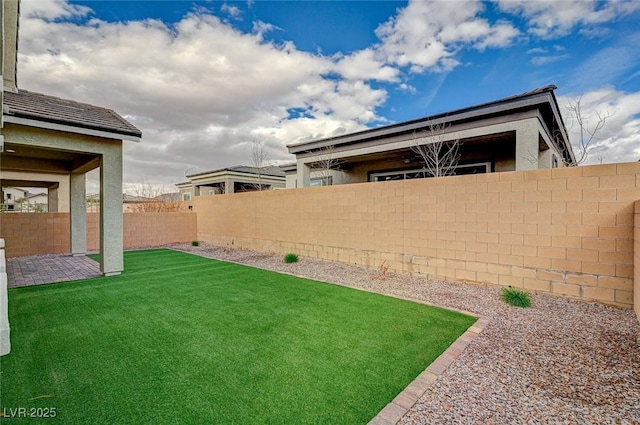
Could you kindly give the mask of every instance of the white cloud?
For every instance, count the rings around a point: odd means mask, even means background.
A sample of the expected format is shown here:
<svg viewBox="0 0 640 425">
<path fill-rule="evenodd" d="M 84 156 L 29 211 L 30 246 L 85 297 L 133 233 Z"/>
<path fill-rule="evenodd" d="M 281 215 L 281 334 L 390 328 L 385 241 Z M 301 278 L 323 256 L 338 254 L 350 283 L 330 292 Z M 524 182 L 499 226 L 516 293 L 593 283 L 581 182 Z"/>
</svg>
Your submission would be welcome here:
<svg viewBox="0 0 640 425">
<path fill-rule="evenodd" d="M 544 54 L 548 53 L 548 50 L 544 48 L 539 47 L 528 49 L 526 53 L 529 54 Z"/>
<path fill-rule="evenodd" d="M 406 83 L 402 83 L 400 84 L 399 84 L 397 89 L 401 91 L 407 92 L 411 94 L 413 94 L 417 93 L 417 89 L 414 87 Z"/>
<path fill-rule="evenodd" d="M 261 40 L 264 38 L 264 34 L 273 31 L 282 29 L 272 24 L 266 23 L 258 20 L 253 22 L 252 32 Z"/>
<path fill-rule="evenodd" d="M 520 31 L 514 27 L 511 23 L 504 21 L 496 23 L 495 25 L 489 27 L 485 33 L 479 38 L 474 47 L 480 50 L 483 50 L 487 48 L 501 48 L 510 45 L 514 39 L 520 35 Z"/>
<path fill-rule="evenodd" d="M 237 6 L 226 4 L 228 3 L 223 3 L 221 7 L 221 11 L 229 15 L 234 18 L 239 18 L 239 17 L 242 13 L 242 12 Z"/>
<path fill-rule="evenodd" d="M 46 1 L 22 1 L 20 4 L 20 11 L 22 18 L 37 18 L 46 20 L 50 20 L 58 18 L 63 18 L 80 17 L 85 16 L 91 12 L 91 9 L 85 6 L 70 4 L 65 0 L 48 0 Z"/>
<path fill-rule="evenodd" d="M 531 58 L 530 63 L 534 65 L 543 65 L 560 61 L 564 60 L 570 57 L 570 55 L 566 54 L 562 55 L 539 56 L 538 56 Z"/>
<path fill-rule="evenodd" d="M 631 162 L 640 160 L 640 92 L 628 93 L 622 92 L 610 87 L 604 87 L 599 89 L 586 92 L 581 95 L 582 116 L 585 120 L 585 128 L 592 132 L 598 121 L 597 112 L 603 116 L 612 115 L 607 119 L 603 128 L 597 132 L 585 164 L 598 164 L 601 160 L 605 163 Z M 579 152 L 580 127 L 573 116 L 572 110 L 568 106 L 571 100 L 580 99 L 580 94 L 557 97 L 576 153 Z"/>
<path fill-rule="evenodd" d="M 374 80 L 392 82 L 398 81 L 399 70 L 393 67 L 386 65 L 378 53 L 372 49 L 364 49 L 345 57 L 338 62 L 337 67 L 337 71 L 345 78 L 355 80 L 363 79 L 366 80 Z"/>
<path fill-rule="evenodd" d="M 21 88 L 45 93 L 112 108 L 127 118 L 144 132 L 141 144 L 125 143 L 125 179 L 132 181 L 175 182 L 183 179 L 184 169 L 202 170 L 247 163 L 249 156 L 248 141 L 257 135 L 266 140 L 274 160 L 293 159 L 286 152 L 285 144 L 365 128 L 366 124 L 380 119 L 374 110 L 386 100 L 386 91 L 372 88 L 365 79 L 395 80 L 396 71 L 379 63 L 366 51 L 337 59 L 300 51 L 291 43 L 276 44 L 263 41 L 261 34 L 276 27 L 257 22 L 255 33 L 244 34 L 211 15 L 193 12 L 171 27 L 157 20 L 110 23 L 94 19 L 86 25 L 55 20 L 73 13 L 62 2 L 39 2 L 29 4 L 21 22 L 19 69 Z M 307 108 L 312 117 L 289 118 L 289 108 Z M 322 78 L 328 73 L 345 73 L 344 79 Z"/>
<path fill-rule="evenodd" d="M 540 0 L 536 1 L 522 0 L 498 0 L 500 7 L 505 12 L 522 16 L 527 20 L 528 30 L 533 35 L 544 38 L 550 38 L 562 36 L 569 33 L 577 26 L 591 26 L 616 20 L 621 17 L 632 13 L 640 9 L 640 1 L 608 1 L 602 2 L 594 0 L 566 0 L 560 1 Z"/>
<path fill-rule="evenodd" d="M 508 22 L 501 21 L 493 25 L 478 16 L 484 9 L 482 3 L 478 1 L 435 2 L 411 1 L 407 7 L 399 10 L 397 15 L 378 27 L 375 34 L 383 41 L 378 50 L 386 57 L 386 62 L 395 64 L 401 67 L 409 67 L 414 72 L 422 72 L 426 70 L 443 71 L 450 70 L 459 64 L 454 55 L 462 46 L 470 45 L 480 50 L 491 47 L 503 47 L 510 44 L 514 38 L 519 35 L 519 31 Z"/>
</svg>

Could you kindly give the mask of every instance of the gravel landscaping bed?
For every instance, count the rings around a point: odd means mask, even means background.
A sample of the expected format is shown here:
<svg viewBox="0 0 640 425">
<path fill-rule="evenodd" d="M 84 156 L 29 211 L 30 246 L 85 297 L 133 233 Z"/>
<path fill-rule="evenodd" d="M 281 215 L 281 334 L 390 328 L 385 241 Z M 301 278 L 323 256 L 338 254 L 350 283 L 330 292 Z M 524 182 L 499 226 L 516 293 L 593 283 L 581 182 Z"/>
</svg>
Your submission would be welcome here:
<svg viewBox="0 0 640 425">
<path fill-rule="evenodd" d="M 397 275 L 340 263 L 302 258 L 298 263 L 285 264 L 279 256 L 205 245 L 178 244 L 172 248 L 212 258 L 236 262 L 271 270 L 286 272 L 310 278 L 423 301 L 442 306 L 465 310 L 486 316 L 491 320 L 485 329 L 427 391 L 399 423 L 404 424 L 436 424 L 593 423 L 640 423 L 640 328 L 634 312 L 591 303 L 571 301 L 562 298 L 538 295 L 532 296 L 533 306 L 527 309 L 508 306 L 499 299 L 499 289 Z"/>
</svg>

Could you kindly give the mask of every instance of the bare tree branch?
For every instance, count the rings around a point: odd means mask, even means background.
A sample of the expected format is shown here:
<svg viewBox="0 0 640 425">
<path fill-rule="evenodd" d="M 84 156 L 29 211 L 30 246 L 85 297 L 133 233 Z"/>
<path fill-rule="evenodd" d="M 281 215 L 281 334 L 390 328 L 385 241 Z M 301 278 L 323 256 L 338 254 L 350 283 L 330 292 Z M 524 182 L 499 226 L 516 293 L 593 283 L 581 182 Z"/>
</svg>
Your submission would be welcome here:
<svg viewBox="0 0 640 425">
<path fill-rule="evenodd" d="M 257 138 L 252 139 L 251 164 L 256 170 L 258 178 L 257 190 L 261 192 L 264 188 L 262 181 L 263 174 L 264 168 L 268 165 L 267 163 L 270 158 L 269 153 L 266 151 L 264 142 Z"/>
<path fill-rule="evenodd" d="M 317 156 L 322 158 L 313 164 L 313 171 L 319 171 L 322 178 L 329 179 L 332 175 L 331 170 L 337 170 L 345 161 L 335 158 L 335 145 L 331 145 L 319 149 Z"/>
<path fill-rule="evenodd" d="M 460 157 L 459 150 L 459 139 L 448 141 L 445 140 L 446 125 L 442 124 L 431 124 L 428 129 L 424 130 L 420 136 L 416 134 L 415 144 L 411 147 L 412 151 L 420 156 L 423 161 L 423 171 L 426 177 L 438 177 L 454 175 Z"/>
<path fill-rule="evenodd" d="M 593 142 L 598 139 L 596 136 L 604 127 L 608 119 L 616 113 L 607 111 L 595 110 L 589 113 L 584 110 L 582 96 L 576 99 L 570 99 L 565 107 L 569 110 L 570 116 L 578 126 L 576 133 L 579 139 L 577 142 L 578 151 L 576 155 L 576 163 L 580 164 L 586 161 L 592 147 Z"/>
<path fill-rule="evenodd" d="M 134 195 L 124 202 L 124 208 L 125 212 L 176 212 L 181 210 L 182 204 L 180 201 L 180 193 L 171 191 L 164 187 L 144 182 L 136 184 L 132 191 Z"/>
</svg>

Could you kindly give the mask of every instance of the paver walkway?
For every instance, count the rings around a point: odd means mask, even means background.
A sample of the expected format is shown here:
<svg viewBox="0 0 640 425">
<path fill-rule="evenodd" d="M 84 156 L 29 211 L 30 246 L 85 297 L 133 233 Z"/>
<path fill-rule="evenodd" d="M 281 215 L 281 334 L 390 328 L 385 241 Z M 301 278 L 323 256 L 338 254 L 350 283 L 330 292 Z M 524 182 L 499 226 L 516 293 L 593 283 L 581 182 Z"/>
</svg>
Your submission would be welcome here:
<svg viewBox="0 0 640 425">
<path fill-rule="evenodd" d="M 102 276 L 98 263 L 86 256 L 73 256 L 69 254 L 63 254 L 61 255 L 49 255 L 9 258 L 6 262 L 7 268 L 8 288 L 22 287 L 97 277 Z"/>
</svg>

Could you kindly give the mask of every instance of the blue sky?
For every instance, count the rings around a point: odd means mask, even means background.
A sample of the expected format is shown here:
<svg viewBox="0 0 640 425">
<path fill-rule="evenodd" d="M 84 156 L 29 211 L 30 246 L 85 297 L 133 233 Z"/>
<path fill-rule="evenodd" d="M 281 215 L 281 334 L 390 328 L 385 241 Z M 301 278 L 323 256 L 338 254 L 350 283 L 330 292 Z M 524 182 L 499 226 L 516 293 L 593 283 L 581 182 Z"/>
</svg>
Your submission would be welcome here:
<svg viewBox="0 0 640 425">
<path fill-rule="evenodd" d="M 294 159 L 286 153 L 286 144 L 412 119 L 505 97 L 555 83 L 561 107 L 571 98 L 582 97 L 586 110 L 614 113 L 596 142 L 587 163 L 638 161 L 640 152 L 640 2 L 563 1 L 557 2 L 519 1 L 501 2 L 462 1 L 438 2 L 344 1 L 260 1 L 242 2 L 22 0 L 18 78 L 20 87 L 113 108 L 143 130 L 143 143 L 125 145 L 125 181 L 131 185 L 141 182 L 168 184 L 184 180 L 184 173 L 249 163 L 250 141 L 257 137 L 266 142 L 273 162 L 280 163 Z M 571 116 L 564 116 L 571 127 Z"/>
</svg>

